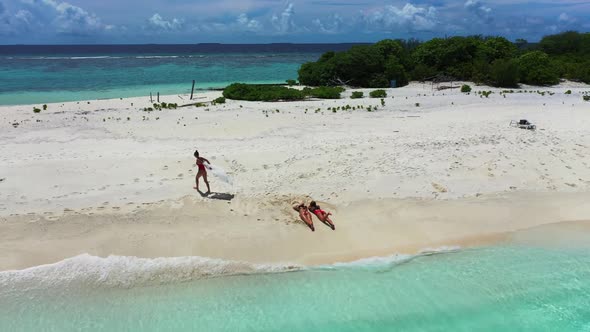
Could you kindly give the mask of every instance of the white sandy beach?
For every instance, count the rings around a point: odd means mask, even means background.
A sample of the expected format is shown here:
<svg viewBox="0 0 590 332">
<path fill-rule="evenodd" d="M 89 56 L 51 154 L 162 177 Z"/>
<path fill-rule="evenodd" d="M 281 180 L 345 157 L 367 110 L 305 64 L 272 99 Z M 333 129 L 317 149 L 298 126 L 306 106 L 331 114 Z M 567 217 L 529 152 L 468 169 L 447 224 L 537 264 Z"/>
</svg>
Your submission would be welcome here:
<svg viewBox="0 0 590 332">
<path fill-rule="evenodd" d="M 558 222 L 590 220 L 590 102 L 584 102 L 581 96 L 590 86 L 567 82 L 552 88 L 524 87 L 520 90 L 548 91 L 554 94 L 516 93 L 501 95 L 502 89 L 474 86 L 470 96 L 455 90 L 435 91 L 430 84 L 413 83 L 407 87 L 389 90 L 383 107 L 379 99 L 349 99 L 350 90 L 343 99 L 282 103 L 230 101 L 223 105 L 145 112 L 141 110 L 151 105 L 148 97 L 49 104 L 47 110 L 34 115 L 33 106 L 0 106 L 0 270 L 17 269 L 54 262 L 83 253 L 100 256 L 117 255 L 145 257 L 200 256 L 265 263 L 274 262 L 318 264 L 400 252 L 414 252 L 431 247 L 480 244 L 501 239 L 506 233 Z M 232 180 L 230 184 L 210 173 L 212 192 L 236 196 L 230 201 L 202 197 L 193 189 L 196 169 L 192 155 L 196 148 L 213 164 L 225 170 Z M 313 198 L 335 215 L 336 231 L 330 230 L 315 219 L 316 233 L 309 232 L 290 207 L 293 200 Z M 538 126 L 536 132 L 509 127 L 511 120 L 527 119 Z M 372 113 L 362 109 L 332 112 L 329 108 L 346 106 L 378 106 Z M 188 96 L 164 96 L 160 101 L 188 104 Z M 221 92 L 198 93 L 196 101 L 205 102 L 220 96 Z M 489 98 L 481 98 L 476 91 L 493 90 Z"/>
</svg>

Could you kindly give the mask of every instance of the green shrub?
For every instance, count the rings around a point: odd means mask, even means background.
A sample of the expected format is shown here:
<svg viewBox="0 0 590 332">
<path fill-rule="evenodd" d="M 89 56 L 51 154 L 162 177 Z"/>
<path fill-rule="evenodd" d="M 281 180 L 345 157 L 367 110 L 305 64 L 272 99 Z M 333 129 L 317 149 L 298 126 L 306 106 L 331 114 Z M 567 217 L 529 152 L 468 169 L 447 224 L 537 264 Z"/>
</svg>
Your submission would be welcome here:
<svg viewBox="0 0 590 332">
<path fill-rule="evenodd" d="M 571 95 L 572 93 L 572 91 L 570 90 L 568 90 L 564 93 L 567 95 Z"/>
<path fill-rule="evenodd" d="M 213 99 L 213 104 L 225 104 L 226 102 L 226 101 L 225 97 L 219 97 L 214 100 Z"/>
<path fill-rule="evenodd" d="M 472 91 L 472 89 L 469 85 L 465 84 L 461 86 L 461 92 L 466 93 L 468 93 Z"/>
<path fill-rule="evenodd" d="M 385 90 L 379 89 L 381 90 L 374 90 L 370 92 L 370 97 L 373 98 L 383 98 L 387 97 L 387 94 Z"/>
<path fill-rule="evenodd" d="M 341 87 L 329 87 L 325 86 L 314 88 L 305 88 L 302 90 L 294 89 L 282 86 L 270 86 L 235 83 L 224 89 L 223 94 L 225 98 L 237 100 L 260 101 L 275 101 L 282 100 L 287 101 L 302 100 L 308 97 L 311 97 L 323 99 L 339 99 L 341 94 L 345 89 Z"/>
<path fill-rule="evenodd" d="M 351 98 L 354 99 L 359 99 L 364 97 L 364 93 L 361 91 L 356 91 L 352 92 Z"/>
<path fill-rule="evenodd" d="M 289 80 L 286 80 L 286 82 L 289 86 L 293 86 L 297 84 L 296 80 L 291 79 L 287 79 Z"/>
<path fill-rule="evenodd" d="M 33 109 L 34 113 L 40 113 L 41 111 L 41 109 L 40 109 L 36 107 Z"/>
<path fill-rule="evenodd" d="M 257 101 L 302 100 L 306 97 L 302 91 L 282 86 L 253 85 L 251 84 L 234 83 L 225 88 L 223 92 L 223 96 L 228 99 L 252 101 Z"/>
<path fill-rule="evenodd" d="M 340 99 L 341 95 L 345 88 L 339 87 L 330 87 L 322 86 L 324 87 L 319 87 L 311 89 L 312 88 L 306 88 L 301 92 L 306 96 L 323 99 Z"/>
<path fill-rule="evenodd" d="M 45 103 L 43 106 L 43 110 L 47 110 L 47 106 Z"/>
<path fill-rule="evenodd" d="M 586 101 L 590 101 L 590 96 L 583 96 L 583 100 Z"/>
</svg>

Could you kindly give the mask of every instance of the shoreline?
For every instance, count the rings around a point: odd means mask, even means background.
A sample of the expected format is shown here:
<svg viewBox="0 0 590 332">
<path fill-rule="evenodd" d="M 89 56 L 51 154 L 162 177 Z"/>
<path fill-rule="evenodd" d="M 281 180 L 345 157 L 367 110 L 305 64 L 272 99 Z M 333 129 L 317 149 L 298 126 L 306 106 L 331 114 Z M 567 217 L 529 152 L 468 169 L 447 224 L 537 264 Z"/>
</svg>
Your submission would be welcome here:
<svg viewBox="0 0 590 332">
<path fill-rule="evenodd" d="M 516 232 L 546 225 L 558 225 L 565 220 L 572 222 L 590 220 L 590 194 L 548 194 L 512 193 L 507 195 L 449 200 L 415 200 L 411 199 L 356 202 L 338 209 L 334 215 L 338 229 L 334 232 L 317 221 L 315 233 L 311 233 L 288 209 L 278 211 L 258 200 L 223 202 L 212 204 L 196 201 L 188 197 L 179 202 L 169 202 L 149 207 L 133 213 L 106 213 L 90 215 L 73 211 L 55 220 L 47 220 L 41 215 L 24 215 L 3 218 L 0 228 L 0 270 L 15 270 L 56 262 L 82 254 L 103 257 L 112 255 L 145 258 L 172 257 L 202 257 L 259 264 L 280 264 L 320 265 L 354 261 L 368 257 L 398 254 L 416 254 L 425 249 L 458 246 L 464 248 L 500 243 Z M 358 221 L 364 215 L 370 215 L 369 219 Z M 259 206 L 254 212 L 252 206 Z"/>
<path fill-rule="evenodd" d="M 60 107 L 72 107 L 81 103 L 94 102 L 104 102 L 122 104 L 125 102 L 139 102 L 142 107 L 147 107 L 156 102 L 156 98 L 157 88 L 149 88 L 127 87 L 131 91 L 148 91 L 139 95 L 135 94 L 127 96 L 114 96 L 99 98 L 48 101 L 44 102 L 34 103 L 0 104 L 0 108 L 29 108 L 42 106 L 44 104 Z M 505 88 L 491 87 L 484 84 L 460 81 L 450 82 L 435 83 L 428 81 L 421 82 L 417 81 L 411 81 L 408 86 L 397 88 L 379 88 L 392 92 L 403 90 L 409 87 L 438 85 L 453 84 L 457 90 L 463 84 L 469 84 L 474 90 L 474 92 L 478 90 L 499 92 L 504 90 L 523 91 L 543 91 L 564 90 L 573 89 L 572 91 L 579 89 L 585 92 L 590 92 L 590 84 L 566 80 L 562 80 L 560 83 L 553 86 L 534 86 L 522 84 L 517 88 Z M 272 86 L 286 86 L 294 88 L 303 88 L 303 85 L 288 86 L 284 81 L 271 81 L 231 82 L 212 83 L 208 86 L 204 87 L 203 85 L 195 86 L 195 97 L 199 94 L 221 96 L 221 92 L 228 86 L 233 83 L 241 83 Z M 176 102 L 190 99 L 190 84 L 171 84 L 167 85 L 161 85 L 165 91 L 169 91 L 170 87 L 178 87 L 186 85 L 187 89 L 178 89 L 177 93 L 168 92 L 160 94 L 160 98 L 166 99 L 166 102 Z M 363 88 L 345 88 L 348 92 L 341 100 L 345 100 L 351 91 L 363 91 L 367 100 L 368 92 L 377 89 Z M 11 93 L 16 95 L 27 94 L 59 94 L 59 91 L 44 92 L 40 91 L 26 92 Z M 263 104 L 284 103 L 297 103 L 297 101 L 287 101 L 283 102 L 263 102 Z M 453 94 L 453 90 L 442 90 L 435 92 L 440 94 L 449 93 Z M 149 102 L 149 92 L 153 93 L 153 102 Z M 104 90 L 108 92 L 115 91 L 121 91 L 121 89 Z M 78 94 L 80 92 L 69 91 L 63 91 L 69 93 Z M 235 100 L 235 102 L 240 102 L 249 103 L 251 102 Z M 88 92 L 98 93 L 101 91 L 85 91 Z M 197 98 L 193 98 L 194 102 L 198 102 Z"/>
</svg>

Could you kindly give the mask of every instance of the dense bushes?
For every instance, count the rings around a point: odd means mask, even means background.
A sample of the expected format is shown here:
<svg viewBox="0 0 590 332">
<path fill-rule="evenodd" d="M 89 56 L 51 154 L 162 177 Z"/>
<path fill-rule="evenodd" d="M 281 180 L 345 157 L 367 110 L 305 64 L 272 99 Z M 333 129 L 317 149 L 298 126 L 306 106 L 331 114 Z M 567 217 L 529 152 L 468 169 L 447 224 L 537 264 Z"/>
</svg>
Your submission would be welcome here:
<svg viewBox="0 0 590 332">
<path fill-rule="evenodd" d="M 399 41 L 384 40 L 372 45 L 353 46 L 348 52 L 328 52 L 322 55 L 317 62 L 312 62 L 302 65 L 299 71 L 299 82 L 304 85 L 319 86 L 330 86 L 347 84 L 353 86 L 377 88 L 382 87 L 389 87 L 391 80 L 396 80 L 398 86 L 406 85 L 408 80 L 405 65 L 410 63 L 409 54 Z"/>
<path fill-rule="evenodd" d="M 252 101 L 277 101 L 281 100 L 285 101 L 296 100 L 302 100 L 309 97 L 324 99 L 339 99 L 344 89 L 340 87 L 330 87 L 304 88 L 303 90 L 299 90 L 282 86 L 262 85 L 253 85 L 249 84 L 235 83 L 225 88 L 223 92 L 223 96 L 228 99 Z"/>
<path fill-rule="evenodd" d="M 373 90 L 375 91 L 371 91 L 369 95 L 370 95 L 371 98 L 383 98 L 387 97 L 387 94 L 385 90 Z"/>
<path fill-rule="evenodd" d="M 510 59 L 496 59 L 492 64 L 490 68 L 490 81 L 493 86 L 502 87 L 517 87 L 519 82 L 519 67 L 517 61 Z"/>
<path fill-rule="evenodd" d="M 219 97 L 215 99 L 214 98 L 213 103 L 214 105 L 219 104 L 225 104 L 226 102 L 226 101 L 225 97 Z"/>
<path fill-rule="evenodd" d="M 521 75 L 521 82 L 524 83 L 534 85 L 551 85 L 559 83 L 559 77 L 548 55 L 541 51 L 532 51 L 534 52 L 527 53 L 518 58 L 518 65 Z"/>
<path fill-rule="evenodd" d="M 364 93 L 361 91 L 353 91 L 351 95 L 351 99 L 359 99 L 364 97 Z"/>
<path fill-rule="evenodd" d="M 440 76 L 483 83 L 501 87 L 513 87 L 521 83 L 540 85 L 556 84 L 561 77 L 590 83 L 590 33 L 565 32 L 561 34 L 544 37 L 538 45 L 530 44 L 523 40 L 513 43 L 502 37 L 482 37 L 478 36 L 464 37 L 438 38 L 422 43 L 414 41 L 384 40 L 373 45 L 356 46 L 345 52 L 326 52 L 317 61 L 303 64 L 299 71 L 299 82 L 304 85 L 317 86 L 349 85 L 357 87 L 374 88 L 389 87 L 391 81 L 396 80 L 398 86 L 404 86 L 411 80 L 431 80 Z"/>
<path fill-rule="evenodd" d="M 472 91 L 472 90 L 471 86 L 470 86 L 466 84 L 463 84 L 461 88 L 461 92 L 466 93 L 468 93 Z"/>
<path fill-rule="evenodd" d="M 305 97 L 302 91 L 282 86 L 269 86 L 235 83 L 225 88 L 223 92 L 223 96 L 228 99 L 252 101 L 258 101 L 301 100 Z"/>
<path fill-rule="evenodd" d="M 341 87 L 329 87 L 323 86 L 316 88 L 304 88 L 303 90 L 304 96 L 308 97 L 306 96 L 322 99 L 340 99 L 340 95 L 345 89 Z"/>
</svg>

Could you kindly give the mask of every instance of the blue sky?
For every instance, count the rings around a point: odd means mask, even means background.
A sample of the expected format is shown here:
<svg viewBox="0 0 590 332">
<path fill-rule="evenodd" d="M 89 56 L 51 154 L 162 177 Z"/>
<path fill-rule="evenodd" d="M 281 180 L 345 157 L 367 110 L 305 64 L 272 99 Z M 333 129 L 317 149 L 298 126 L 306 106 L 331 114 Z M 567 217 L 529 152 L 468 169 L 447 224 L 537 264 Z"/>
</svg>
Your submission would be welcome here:
<svg viewBox="0 0 590 332">
<path fill-rule="evenodd" d="M 374 41 L 386 38 L 410 38 L 428 39 L 436 36 L 477 34 L 506 36 L 511 39 L 522 38 L 534 41 L 545 35 L 567 30 L 590 31 L 590 0 L 408 0 L 404 1 L 362 0 L 98 0 L 0 0 L 0 44 L 143 43 L 196 43 L 211 42 L 234 43 L 305 42 L 341 42 Z"/>
</svg>

